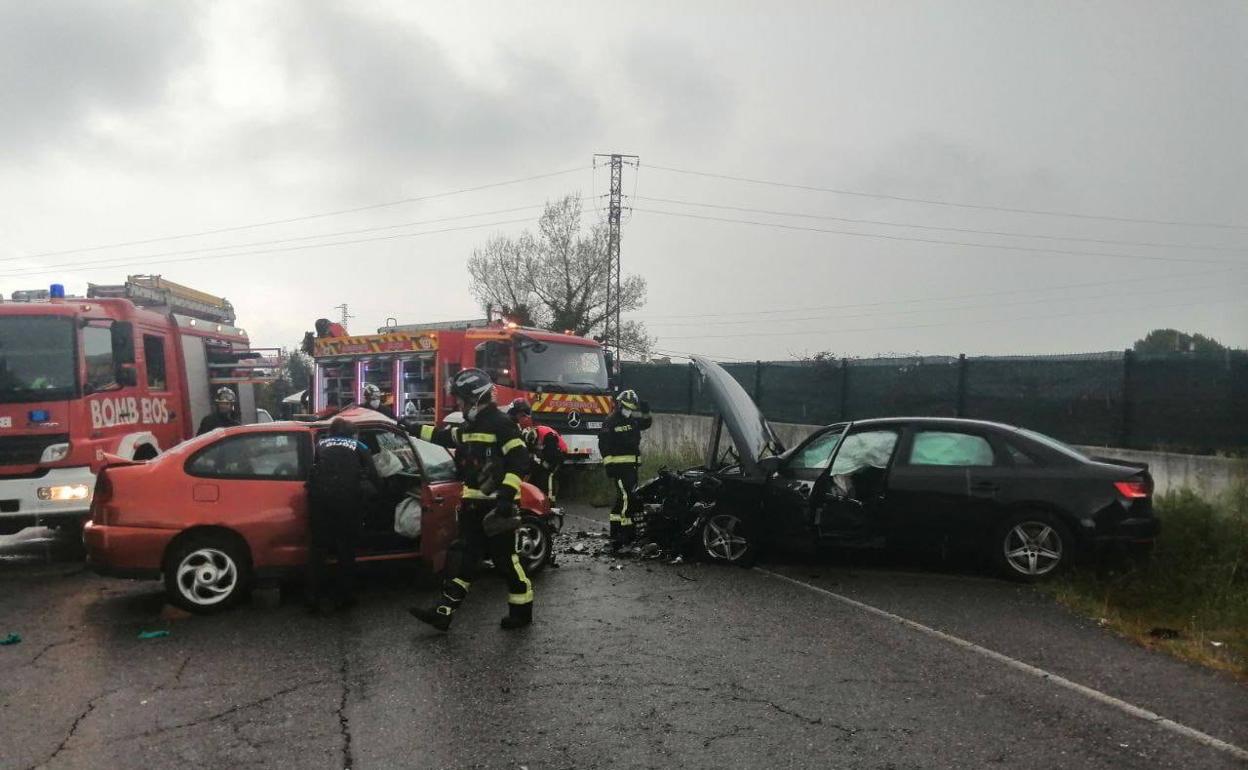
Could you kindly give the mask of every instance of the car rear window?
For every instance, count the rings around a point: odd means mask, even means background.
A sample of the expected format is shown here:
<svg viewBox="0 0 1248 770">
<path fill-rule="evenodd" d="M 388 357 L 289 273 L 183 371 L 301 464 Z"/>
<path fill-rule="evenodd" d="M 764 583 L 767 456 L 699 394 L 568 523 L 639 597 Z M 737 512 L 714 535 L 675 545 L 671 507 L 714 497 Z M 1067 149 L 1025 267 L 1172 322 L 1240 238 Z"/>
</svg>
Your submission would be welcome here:
<svg viewBox="0 0 1248 770">
<path fill-rule="evenodd" d="M 1054 438 L 1038 432 L 1023 428 L 1018 428 L 1017 432 L 1021 435 L 1026 437 L 1050 449 L 1058 452 L 1070 458 L 1086 462 L 1090 459 L 1081 452 L 1066 444 Z"/>
<path fill-rule="evenodd" d="M 995 457 L 990 443 L 982 436 L 963 433 L 939 431 L 919 431 L 915 435 L 909 461 L 910 465 L 963 466 L 991 466 L 995 464 Z"/>
<path fill-rule="evenodd" d="M 209 477 L 292 480 L 301 478 L 299 448 L 302 433 L 249 433 L 224 438 L 199 451 L 187 462 L 186 471 L 191 475 Z"/>
</svg>

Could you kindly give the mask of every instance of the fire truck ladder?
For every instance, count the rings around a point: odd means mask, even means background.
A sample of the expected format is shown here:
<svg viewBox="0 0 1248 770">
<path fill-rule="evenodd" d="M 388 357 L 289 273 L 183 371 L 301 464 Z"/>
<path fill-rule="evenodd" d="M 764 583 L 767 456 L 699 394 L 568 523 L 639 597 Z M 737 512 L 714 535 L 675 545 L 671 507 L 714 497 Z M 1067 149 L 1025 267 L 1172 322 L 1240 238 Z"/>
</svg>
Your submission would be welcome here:
<svg viewBox="0 0 1248 770">
<path fill-rule="evenodd" d="M 276 382 L 284 372 L 286 360 L 286 351 L 280 348 L 250 348 L 245 350 L 223 349 L 209 349 L 208 355 L 209 381 L 213 386 L 246 383 L 259 384 Z"/>
<path fill-rule="evenodd" d="M 125 298 L 140 306 L 171 313 L 176 313 L 211 322 L 233 325 L 235 320 L 234 308 L 228 300 L 172 282 L 159 275 L 145 275 L 137 274 L 128 276 L 125 283 L 120 285 L 106 285 L 88 284 L 87 297 L 92 298 Z"/>
</svg>

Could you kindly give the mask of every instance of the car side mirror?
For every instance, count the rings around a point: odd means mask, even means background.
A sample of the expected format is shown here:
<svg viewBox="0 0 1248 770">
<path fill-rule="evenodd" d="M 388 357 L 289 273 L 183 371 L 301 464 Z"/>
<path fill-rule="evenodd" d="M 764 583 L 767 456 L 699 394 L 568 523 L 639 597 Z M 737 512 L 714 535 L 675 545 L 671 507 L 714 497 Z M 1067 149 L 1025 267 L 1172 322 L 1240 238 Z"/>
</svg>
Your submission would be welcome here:
<svg viewBox="0 0 1248 770">
<path fill-rule="evenodd" d="M 781 458 L 777 456 L 767 456 L 759 460 L 757 464 L 760 470 L 765 476 L 769 477 L 775 474 L 779 469 L 781 465 Z"/>
</svg>

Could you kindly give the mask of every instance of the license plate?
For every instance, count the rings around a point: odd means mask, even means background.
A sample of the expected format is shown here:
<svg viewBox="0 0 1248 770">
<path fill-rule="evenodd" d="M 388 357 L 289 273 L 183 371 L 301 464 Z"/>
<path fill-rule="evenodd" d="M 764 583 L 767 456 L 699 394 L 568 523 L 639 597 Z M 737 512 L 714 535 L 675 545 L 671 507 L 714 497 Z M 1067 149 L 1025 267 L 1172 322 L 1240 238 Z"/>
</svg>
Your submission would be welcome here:
<svg viewBox="0 0 1248 770">
<path fill-rule="evenodd" d="M 588 429 L 593 430 L 602 429 L 602 421 L 588 421 L 586 425 Z"/>
</svg>

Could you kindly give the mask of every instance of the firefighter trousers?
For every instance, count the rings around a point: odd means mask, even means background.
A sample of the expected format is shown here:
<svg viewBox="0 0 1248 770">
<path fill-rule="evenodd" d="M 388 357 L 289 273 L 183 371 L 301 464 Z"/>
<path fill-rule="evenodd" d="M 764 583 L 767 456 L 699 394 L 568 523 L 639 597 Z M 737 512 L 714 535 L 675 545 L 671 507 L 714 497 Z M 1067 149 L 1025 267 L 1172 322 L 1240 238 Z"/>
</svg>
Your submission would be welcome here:
<svg viewBox="0 0 1248 770">
<path fill-rule="evenodd" d="M 482 518 L 496 506 L 493 500 L 467 500 L 462 503 L 458 516 L 459 529 L 457 538 L 448 549 L 442 595 L 435 611 L 445 615 L 453 615 L 465 599 L 477 565 L 484 556 L 489 556 L 497 573 L 507 582 L 509 605 L 519 607 L 532 605 L 534 596 L 531 582 L 522 565 L 516 547 L 516 531 L 507 531 L 491 537 L 486 535 L 482 526 Z"/>
<path fill-rule="evenodd" d="M 631 543 L 635 536 L 635 518 L 640 510 L 640 505 L 636 497 L 636 488 L 638 481 L 638 466 L 630 463 L 606 465 L 607 476 L 612 480 L 616 497 L 610 512 L 610 536 L 613 545 L 618 547 Z"/>
<path fill-rule="evenodd" d="M 535 486 L 542 490 L 553 506 L 556 502 L 557 496 L 557 474 L 559 466 L 557 465 L 552 469 L 546 467 L 545 464 L 534 461 L 530 465 L 529 481 Z"/>
</svg>

